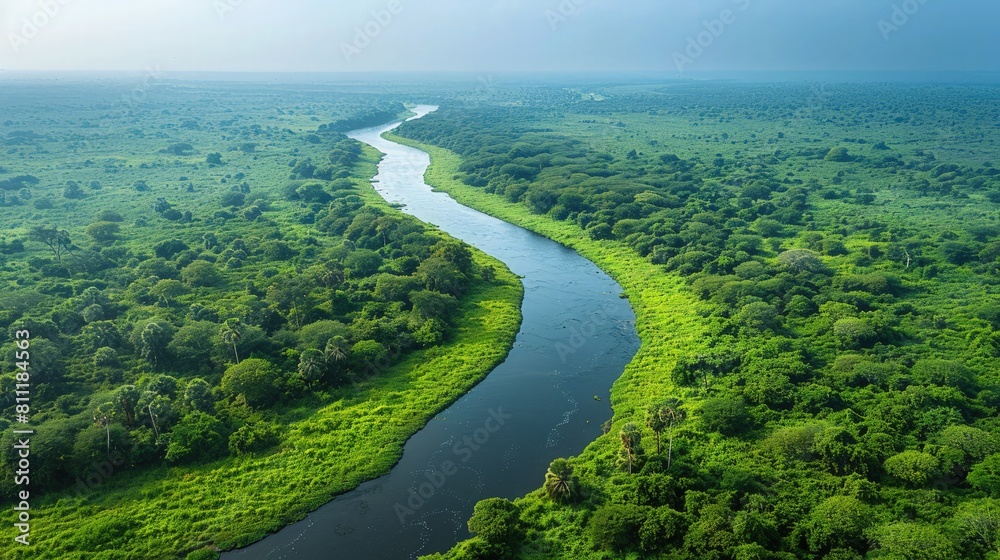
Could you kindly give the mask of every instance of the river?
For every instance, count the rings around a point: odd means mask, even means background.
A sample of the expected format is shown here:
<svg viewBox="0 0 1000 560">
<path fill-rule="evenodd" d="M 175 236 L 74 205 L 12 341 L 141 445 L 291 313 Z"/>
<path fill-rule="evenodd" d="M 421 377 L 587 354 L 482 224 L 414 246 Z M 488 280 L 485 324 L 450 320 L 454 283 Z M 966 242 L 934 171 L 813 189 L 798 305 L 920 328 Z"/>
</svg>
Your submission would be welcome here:
<svg viewBox="0 0 1000 560">
<path fill-rule="evenodd" d="M 401 461 L 390 472 L 332 500 L 303 519 L 246 548 L 222 554 L 224 560 L 400 560 L 443 551 L 469 536 L 466 525 L 477 500 L 498 496 L 513 499 L 541 487 L 548 464 L 555 458 L 575 455 L 600 435 L 602 423 L 611 417 L 609 389 L 640 346 L 628 301 L 619 297 L 621 288 L 595 265 L 563 245 L 459 204 L 446 194 L 435 192 L 423 181 L 430 157 L 423 151 L 386 140 L 380 136 L 402 124 L 398 123 L 355 131 L 347 135 L 372 146 L 385 154 L 372 185 L 389 202 L 405 205 L 402 210 L 499 259 L 524 280 L 523 321 L 510 354 L 488 377 L 407 440 Z M 425 105 L 412 109 L 418 119 L 438 108 Z"/>
</svg>

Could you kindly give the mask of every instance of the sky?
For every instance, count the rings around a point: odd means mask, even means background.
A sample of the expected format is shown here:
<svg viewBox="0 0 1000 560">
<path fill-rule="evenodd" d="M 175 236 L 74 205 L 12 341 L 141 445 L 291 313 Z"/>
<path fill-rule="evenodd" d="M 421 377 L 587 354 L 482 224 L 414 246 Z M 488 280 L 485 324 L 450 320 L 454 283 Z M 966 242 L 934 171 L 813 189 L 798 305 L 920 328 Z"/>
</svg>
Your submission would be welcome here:
<svg viewBox="0 0 1000 560">
<path fill-rule="evenodd" d="M 72 70 L 286 72 L 440 71 L 445 72 L 558 72 L 623 71 L 680 73 L 730 71 L 1000 71 L 1000 36 L 994 25 L 1000 18 L 1000 0 L 328 0 L 2 0 L 0 7 L 0 70 Z"/>
</svg>

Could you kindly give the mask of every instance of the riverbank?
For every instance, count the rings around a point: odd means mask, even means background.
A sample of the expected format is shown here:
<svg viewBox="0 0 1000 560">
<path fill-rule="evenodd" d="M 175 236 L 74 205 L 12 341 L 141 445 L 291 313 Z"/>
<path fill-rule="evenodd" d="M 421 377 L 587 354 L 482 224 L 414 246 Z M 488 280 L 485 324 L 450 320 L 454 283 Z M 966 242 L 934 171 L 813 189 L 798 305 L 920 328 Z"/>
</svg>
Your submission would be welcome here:
<svg viewBox="0 0 1000 560">
<path fill-rule="evenodd" d="M 435 551 L 445 551 L 469 536 L 465 524 L 477 501 L 494 496 L 520 496 L 534 489 L 547 464 L 558 457 L 578 454 L 601 433 L 600 426 L 613 415 L 607 399 L 592 397 L 607 394 L 638 348 L 634 314 L 626 301 L 618 297 L 623 288 L 592 262 L 564 246 L 512 224 L 461 205 L 446 194 L 433 191 L 423 180 L 431 159 L 426 152 L 386 140 L 381 136 L 395 124 L 352 132 L 351 137 L 384 153 L 374 183 L 378 194 L 403 211 L 501 260 L 523 280 L 522 324 L 511 352 L 485 379 L 407 441 L 401 461 L 387 475 L 365 483 L 266 539 L 223 557 L 227 560 L 270 560 L 293 552 L 296 558 L 327 558 L 330 551 L 349 558 L 412 558 Z M 430 105 L 413 109 L 420 116 L 434 109 Z"/>
<path fill-rule="evenodd" d="M 667 274 L 620 242 L 592 240 L 579 226 L 532 213 L 524 206 L 511 203 L 454 179 L 462 159 L 451 151 L 391 134 L 386 138 L 425 151 L 431 155 L 431 165 L 426 176 L 426 183 L 454 197 L 458 202 L 542 235 L 573 249 L 605 271 L 621 285 L 636 314 L 636 329 L 641 340 L 641 348 L 613 386 L 610 394 L 614 417 L 611 431 L 593 442 L 572 463 L 583 480 L 597 480 L 596 464 L 613 464 L 619 447 L 617 432 L 627 422 L 643 423 L 645 410 L 650 402 L 671 396 L 673 389 L 669 374 L 678 356 L 703 348 L 708 336 L 706 323 L 699 313 L 699 304 L 678 276 Z M 570 522 L 563 516 L 580 514 L 561 509 L 550 501 L 541 499 L 543 491 L 539 489 L 521 500 L 522 507 L 531 509 L 537 526 L 558 526 L 563 541 L 584 541 L 581 534 L 569 535 L 584 524 Z"/>
<path fill-rule="evenodd" d="M 125 467 L 109 476 L 99 487 L 77 495 L 70 490 L 34 501 L 31 546 L 5 550 L 5 558 L 63 560 L 90 556 L 80 551 L 115 550 L 108 558 L 175 559 L 193 551 L 191 558 L 213 558 L 219 550 L 247 545 L 301 518 L 338 495 L 388 472 L 400 459 L 405 442 L 432 418 L 486 377 L 506 356 L 518 331 L 523 290 L 519 281 L 502 262 L 474 249 L 476 263 L 494 268 L 499 284 L 478 284 L 462 298 L 450 339 L 440 346 L 419 351 L 351 389 L 332 392 L 330 396 L 303 401 L 280 413 L 283 426 L 281 447 L 268 455 L 231 458 L 207 465 L 150 469 L 134 476 Z M 381 204 L 386 212 L 399 212 L 383 202 L 366 178 L 354 180 L 368 202 Z"/>
</svg>

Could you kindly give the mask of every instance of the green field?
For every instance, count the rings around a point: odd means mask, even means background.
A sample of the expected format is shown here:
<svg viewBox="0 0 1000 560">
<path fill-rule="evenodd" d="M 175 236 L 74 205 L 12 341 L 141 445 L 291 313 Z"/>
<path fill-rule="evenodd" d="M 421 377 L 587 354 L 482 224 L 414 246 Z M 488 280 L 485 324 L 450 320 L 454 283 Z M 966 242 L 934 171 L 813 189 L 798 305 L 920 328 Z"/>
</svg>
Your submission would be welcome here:
<svg viewBox="0 0 1000 560">
<path fill-rule="evenodd" d="M 428 181 L 466 204 L 538 232 L 580 251 L 619 280 L 635 309 L 643 348 L 612 390 L 615 416 L 605 435 L 567 465 L 553 462 L 544 488 L 511 504 L 493 499 L 480 503 L 468 526 L 478 536 L 441 556 L 449 558 L 996 558 L 1000 551 L 1000 465 L 998 295 L 1000 188 L 995 88 L 872 84 L 690 84 L 643 88 L 590 88 L 599 94 L 582 101 L 571 90 L 472 108 L 450 107 L 398 130 L 434 157 Z"/>
<path fill-rule="evenodd" d="M 380 154 L 341 135 L 345 130 L 389 121 L 406 112 L 398 101 L 346 95 L 322 96 L 295 88 L 261 92 L 232 86 L 180 85 L 144 99 L 79 85 L 52 90 L 26 83 L 6 86 L 11 100 L 0 112 L 6 155 L 0 159 L 2 237 L 0 325 L 9 336 L 2 346 L 4 390 L 2 492 L 10 521 L 16 492 L 13 387 L 20 367 L 13 342 L 18 331 L 29 331 L 32 446 L 30 548 L 13 542 L 18 530 L 7 524 L 0 555 L 5 558 L 211 558 L 220 550 L 246 545 L 300 518 L 336 496 L 388 471 L 399 460 L 405 440 L 480 380 L 507 355 L 520 323 L 521 284 L 501 263 L 388 206 L 370 186 Z"/>
</svg>

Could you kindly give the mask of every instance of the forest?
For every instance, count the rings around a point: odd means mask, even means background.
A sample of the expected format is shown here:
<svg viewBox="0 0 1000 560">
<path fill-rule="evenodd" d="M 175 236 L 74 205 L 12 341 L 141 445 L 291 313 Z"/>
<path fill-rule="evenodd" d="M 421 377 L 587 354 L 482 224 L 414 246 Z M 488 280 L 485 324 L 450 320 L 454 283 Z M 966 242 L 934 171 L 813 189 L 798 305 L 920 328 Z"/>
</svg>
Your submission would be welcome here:
<svg viewBox="0 0 1000 560">
<path fill-rule="evenodd" d="M 397 139 L 432 153 L 431 183 L 466 204 L 558 240 L 593 260 L 621 283 L 636 312 L 643 349 L 612 389 L 613 420 L 580 456 L 555 460 L 538 478 L 539 490 L 515 501 L 495 497 L 478 503 L 467 527 L 476 537 L 430 559 L 540 558 L 787 559 L 1000 559 L 1000 292 L 997 279 L 1000 253 L 1000 169 L 995 168 L 1000 122 L 996 87 L 905 84 L 776 84 L 683 82 L 661 86 L 598 86 L 503 92 L 489 99 L 467 99 L 399 128 Z"/>
<path fill-rule="evenodd" d="M 513 346 L 521 321 L 522 283 L 503 263 L 386 204 L 371 185 L 381 154 L 343 134 L 407 117 L 417 101 L 441 106 L 389 135 L 431 154 L 427 182 L 465 204 L 570 246 L 612 276 L 635 313 L 640 350 L 611 389 L 604 434 L 575 456 L 557 458 L 537 473 L 536 491 L 478 501 L 466 525 L 472 537 L 425 560 L 525 558 L 717 560 L 1000 559 L 1000 168 L 1000 112 L 996 85 L 695 81 L 564 80 L 360 88 L 169 81 L 155 84 L 11 82 L 0 110 L 0 333 L 0 503 L 10 512 L 15 491 L 16 372 L 31 367 L 33 549 L 9 548 L 16 530 L 6 524 L 0 556 L 19 559 L 218 558 L 220 552 L 251 544 L 394 467 L 408 438 L 488 375 Z M 30 332 L 30 360 L 19 353 L 18 332 Z"/>
<path fill-rule="evenodd" d="M 17 87 L 2 109 L 0 188 L 0 280 L 4 287 L 0 317 L 3 397 L 0 492 L 5 503 L 17 495 L 14 385 L 17 371 L 30 371 L 32 436 L 31 489 L 37 548 L 3 551 L 4 558 L 213 558 L 220 547 L 246 544 L 298 518 L 336 495 L 388 470 L 410 434 L 486 374 L 506 352 L 519 322 L 520 285 L 501 263 L 385 204 L 369 185 L 380 154 L 342 135 L 346 130 L 385 123 L 408 113 L 400 101 L 343 95 L 324 101 L 290 86 L 280 107 L 265 93 L 202 84 L 193 95 L 183 86 L 142 103 L 82 83 L 59 91 L 61 107 L 28 119 L 55 95 L 28 82 Z M 17 332 L 30 332 L 30 352 L 16 345 Z M 246 492 L 244 477 L 254 477 L 258 491 Z"/>
</svg>

